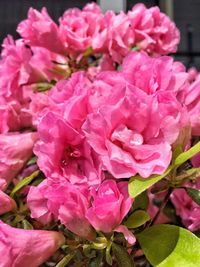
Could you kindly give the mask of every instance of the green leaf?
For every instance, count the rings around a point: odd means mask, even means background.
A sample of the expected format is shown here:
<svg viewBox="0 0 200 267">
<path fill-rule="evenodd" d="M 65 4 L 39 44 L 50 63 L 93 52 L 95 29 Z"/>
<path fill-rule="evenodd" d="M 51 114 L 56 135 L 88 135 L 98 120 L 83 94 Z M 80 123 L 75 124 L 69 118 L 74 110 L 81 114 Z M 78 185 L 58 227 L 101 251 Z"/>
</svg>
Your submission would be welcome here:
<svg viewBox="0 0 200 267">
<path fill-rule="evenodd" d="M 137 235 L 138 240 L 141 247 L 144 253 L 148 260 L 153 266 L 160 267 L 195 267 L 200 266 L 200 239 L 186 229 L 177 226 L 171 225 L 155 225 L 146 229 L 141 233 Z"/>
<path fill-rule="evenodd" d="M 67 255 L 60 261 L 59 260 L 59 264 L 58 262 L 55 267 L 66 267 L 70 261 L 71 261 L 74 256 L 75 256 L 76 252 L 71 252 L 71 253 Z"/>
<path fill-rule="evenodd" d="M 89 267 L 101 267 L 102 265 L 103 255 L 103 251 L 97 251 L 97 256 L 96 257 L 91 259 L 89 263 Z"/>
<path fill-rule="evenodd" d="M 134 267 L 134 265 L 133 260 L 132 260 L 130 255 L 128 253 L 125 248 L 115 243 L 112 243 L 112 250 L 117 262 L 119 267 Z"/>
<path fill-rule="evenodd" d="M 29 166 L 35 164 L 37 161 L 37 157 L 35 156 L 33 157 L 28 161 L 27 166 Z"/>
<path fill-rule="evenodd" d="M 134 200 L 133 206 L 132 207 L 133 211 L 136 210 L 141 209 L 139 210 L 143 209 L 141 210 L 147 210 L 149 203 L 149 199 L 146 191 L 144 191 L 144 192 L 137 196 Z"/>
<path fill-rule="evenodd" d="M 25 218 L 23 221 L 22 219 L 22 223 L 23 229 L 31 229 L 32 231 L 33 227 Z"/>
<path fill-rule="evenodd" d="M 192 199 L 192 200 L 198 204 L 199 206 L 200 204 L 200 190 L 199 190 L 192 188 L 185 188 L 185 189 L 187 193 Z"/>
<path fill-rule="evenodd" d="M 112 243 L 113 242 L 109 241 L 106 248 L 106 262 L 110 265 L 112 266 L 112 257 L 110 253 L 111 247 L 112 247 Z"/>
<path fill-rule="evenodd" d="M 177 166 L 181 165 L 182 164 L 194 156 L 199 152 L 200 152 L 200 141 L 188 150 L 180 154 L 175 160 L 174 165 Z"/>
<path fill-rule="evenodd" d="M 36 90 L 39 92 L 44 92 L 51 89 L 54 85 L 50 83 L 46 82 L 39 82 L 41 83 L 36 83 Z"/>
<path fill-rule="evenodd" d="M 40 171 L 38 170 L 34 172 L 29 176 L 25 177 L 23 180 L 19 181 L 12 191 L 10 195 L 13 198 L 16 192 L 17 192 L 23 188 L 25 186 L 29 184 L 39 175 Z"/>
<path fill-rule="evenodd" d="M 134 212 L 133 212 L 124 223 L 124 225 L 125 225 L 129 228 L 135 228 L 139 227 L 145 223 L 150 220 L 150 216 L 149 215 L 146 211 L 142 210 L 138 210 Z"/>
<path fill-rule="evenodd" d="M 129 193 L 130 196 L 135 197 L 142 193 L 143 192 L 151 186 L 165 177 L 169 174 L 172 168 L 171 166 L 161 175 L 153 175 L 148 178 L 145 178 L 145 179 L 138 175 L 135 176 L 130 179 L 128 187 Z"/>
</svg>

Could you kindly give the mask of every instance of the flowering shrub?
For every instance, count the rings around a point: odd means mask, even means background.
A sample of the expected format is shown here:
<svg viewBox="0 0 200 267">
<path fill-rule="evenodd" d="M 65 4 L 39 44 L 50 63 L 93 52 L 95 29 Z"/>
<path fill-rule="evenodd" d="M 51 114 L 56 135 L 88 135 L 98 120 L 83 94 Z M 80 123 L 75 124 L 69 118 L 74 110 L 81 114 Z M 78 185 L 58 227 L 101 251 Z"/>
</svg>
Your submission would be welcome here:
<svg viewBox="0 0 200 267">
<path fill-rule="evenodd" d="M 156 7 L 148 9 L 142 4 L 137 4 L 130 12 L 116 14 L 110 10 L 103 14 L 98 6 L 94 3 L 86 5 L 82 10 L 75 8 L 67 10 L 59 20 L 58 24 L 53 21 L 44 7 L 41 12 L 30 7 L 27 18 L 19 24 L 17 31 L 21 38 L 15 41 L 10 35 L 3 41 L 0 64 L 0 200 L 0 267 L 43 266 L 118 266 L 122 267 L 137 266 L 188 266 L 200 266 L 200 242 L 198 238 L 200 231 L 200 153 L 199 135 L 200 131 L 200 77 L 197 70 L 193 68 L 187 71 L 182 63 L 174 61 L 172 57 L 167 55 L 176 51 L 179 40 L 179 32 L 174 23 Z"/>
</svg>

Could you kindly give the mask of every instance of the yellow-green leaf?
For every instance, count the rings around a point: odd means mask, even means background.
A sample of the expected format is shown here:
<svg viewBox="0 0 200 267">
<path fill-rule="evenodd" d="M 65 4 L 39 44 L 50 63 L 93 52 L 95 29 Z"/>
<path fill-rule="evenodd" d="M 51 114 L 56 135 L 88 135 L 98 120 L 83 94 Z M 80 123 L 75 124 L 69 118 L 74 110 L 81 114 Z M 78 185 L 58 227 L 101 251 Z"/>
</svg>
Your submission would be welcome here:
<svg viewBox="0 0 200 267">
<path fill-rule="evenodd" d="M 177 226 L 171 225 L 155 225 L 151 227 L 146 229 L 141 233 L 136 236 L 143 251 L 148 260 L 153 266 L 160 267 L 195 267 L 200 266 L 200 239 L 186 229 Z"/>
<path fill-rule="evenodd" d="M 136 211 L 132 213 L 124 223 L 124 225 L 125 225 L 129 228 L 135 228 L 139 227 L 145 223 L 150 220 L 150 216 L 149 215 L 146 211 L 142 210 L 136 210 Z"/>
<path fill-rule="evenodd" d="M 10 195 L 12 197 L 14 197 L 15 193 L 22 189 L 25 186 L 29 184 L 39 175 L 40 171 L 38 170 L 34 172 L 29 176 L 25 177 L 23 180 L 19 181 L 12 191 Z"/>
<path fill-rule="evenodd" d="M 128 187 L 129 193 L 130 196 L 135 197 L 142 193 L 143 192 L 151 186 L 165 177 L 169 174 L 172 168 L 171 166 L 161 175 L 153 175 L 148 178 L 145 178 L 145 179 L 138 175 L 135 176 L 130 179 Z"/>
<path fill-rule="evenodd" d="M 200 140 L 198 143 L 193 146 L 188 150 L 184 152 L 177 156 L 177 158 L 175 160 L 174 165 L 177 166 L 181 165 L 182 164 L 194 156 L 199 152 L 200 152 Z"/>
</svg>

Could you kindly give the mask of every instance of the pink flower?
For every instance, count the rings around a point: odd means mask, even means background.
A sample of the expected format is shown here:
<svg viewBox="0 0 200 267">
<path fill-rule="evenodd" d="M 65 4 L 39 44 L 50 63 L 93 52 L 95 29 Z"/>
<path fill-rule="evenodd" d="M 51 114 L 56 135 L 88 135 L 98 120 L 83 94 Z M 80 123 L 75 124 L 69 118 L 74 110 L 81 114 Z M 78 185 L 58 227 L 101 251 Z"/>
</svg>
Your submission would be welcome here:
<svg viewBox="0 0 200 267">
<path fill-rule="evenodd" d="M 0 159 L 1 157 L 0 166 L 0 175 L 1 179 L 5 179 L 7 181 L 7 185 L 13 178 L 15 178 L 25 165 L 26 163 L 30 158 L 32 154 L 33 145 L 37 139 L 37 133 L 33 132 L 29 133 L 23 133 L 1 134 L 0 137 Z"/>
<path fill-rule="evenodd" d="M 47 49 L 43 47 L 32 47 L 31 49 L 33 53 L 33 55 L 29 63 L 33 70 L 38 76 L 38 80 L 35 82 L 45 82 L 58 81 L 65 78 L 66 77 L 68 77 L 69 73 L 69 68 L 67 60 L 67 58 L 61 55 L 54 53 Z"/>
<path fill-rule="evenodd" d="M 37 187 L 35 186 L 31 186 L 28 193 L 27 198 L 27 204 L 29 208 L 31 211 L 31 217 L 38 220 L 39 221 L 44 225 L 50 223 L 53 218 L 53 216 L 48 207 L 47 204 L 48 199 L 46 194 L 48 189 L 47 180 L 42 181 Z"/>
<path fill-rule="evenodd" d="M 107 29 L 106 44 L 107 48 L 114 62 L 121 63 L 123 57 L 127 55 L 134 43 L 134 33 L 130 26 L 130 22 L 127 16 L 124 12 L 120 12 L 117 16 L 113 11 L 108 11 L 105 15 L 106 31 Z"/>
<path fill-rule="evenodd" d="M 171 148 L 170 144 L 174 143 L 178 137 L 181 126 L 180 120 L 182 112 L 182 108 L 173 95 L 166 92 L 160 92 L 156 96 L 149 95 L 134 87 L 127 87 L 123 96 L 117 92 L 109 97 L 115 99 L 116 103 L 102 105 L 96 113 L 89 114 L 82 128 L 86 136 L 87 140 L 94 150 L 99 154 L 105 169 L 109 171 L 115 178 L 126 178 L 134 175 L 137 173 L 146 178 L 152 174 L 162 174 L 169 165 L 171 158 Z"/>
<path fill-rule="evenodd" d="M 188 195 L 184 189 L 177 189 L 175 190 L 174 190 L 171 196 L 171 198 L 172 202 L 175 207 L 176 211 L 176 213 L 181 219 L 183 224 L 191 231 L 195 231 L 200 229 L 200 206 L 192 200 L 190 196 L 188 196 Z M 195 184 L 189 183 L 186 184 L 186 187 L 191 187 L 200 190 L 200 179 L 199 177 Z"/>
<path fill-rule="evenodd" d="M 195 82 L 191 83 L 191 85 L 187 87 L 182 91 L 182 95 L 180 97 L 180 101 L 185 104 L 186 108 L 187 108 L 191 123 L 192 131 L 192 135 L 199 136 L 200 134 L 200 91 L 200 79 L 197 79 Z"/>
<path fill-rule="evenodd" d="M 1 97 L 0 98 L 0 115 L 1 119 L 0 126 L 0 133 L 7 133 L 8 131 L 12 131 L 19 130 L 20 128 L 20 110 L 21 106 L 19 102 L 17 101 L 7 101 L 5 98 Z"/>
<path fill-rule="evenodd" d="M 90 204 L 90 196 L 88 190 L 84 187 L 72 185 L 65 180 L 57 180 L 49 179 L 43 181 L 39 186 L 35 187 L 31 187 L 27 198 L 27 202 L 29 207 L 31 211 L 31 216 L 44 224 L 49 223 L 53 217 L 55 221 L 59 220 L 71 231 L 76 234 L 87 239 L 92 239 L 95 235 L 94 231 L 85 216 L 87 210 Z"/>
<path fill-rule="evenodd" d="M 7 97 L 12 96 L 16 96 L 20 99 L 22 93 L 19 87 L 27 83 L 30 77 L 31 69 L 29 65 L 29 61 L 31 57 L 31 50 L 27 48 L 22 40 L 17 40 L 15 43 L 11 36 L 8 36 L 3 43 L 2 59 L 0 63 L 0 85 L 1 89 L 0 94 Z"/>
<path fill-rule="evenodd" d="M 45 7 L 40 12 L 32 8 L 30 8 L 28 12 L 28 18 L 20 23 L 18 26 L 17 30 L 19 34 L 23 37 L 25 41 L 28 45 L 33 46 L 43 47 L 48 49 L 53 52 L 58 53 L 64 53 L 64 48 L 62 44 L 58 30 L 58 27 L 49 16 Z"/>
<path fill-rule="evenodd" d="M 179 62 L 174 62 L 172 57 L 166 56 L 159 57 L 155 58 L 150 57 L 144 52 L 132 52 L 124 59 L 122 67 L 122 76 L 124 77 L 125 81 L 143 90 L 148 94 L 152 94 L 158 91 L 168 90 L 173 92 L 176 94 L 183 89 L 188 78 L 188 74 L 187 74 L 184 66 Z"/>
<path fill-rule="evenodd" d="M 1 262 L 0 266 L 17 267 L 27 266 L 32 267 L 40 266 L 43 263 L 51 256 L 55 253 L 58 248 L 64 243 L 64 237 L 60 233 L 51 231 L 37 230 L 27 230 L 14 228 L 0 221 L 0 248 Z"/>
<path fill-rule="evenodd" d="M 60 116 L 56 114 L 50 112 L 45 115 L 38 126 L 39 137 L 39 141 L 35 147 L 34 152 L 38 157 L 38 165 L 47 177 L 57 177 L 63 178 L 69 180 L 73 184 L 82 184 L 93 185 L 98 184 L 101 180 L 101 174 L 100 165 L 97 154 L 94 152 L 85 140 L 84 135 L 74 128 Z"/>
<path fill-rule="evenodd" d="M 171 53 L 176 52 L 177 46 L 180 40 L 180 34 L 174 23 L 170 19 L 170 18 L 160 11 L 158 7 L 153 7 L 148 9 L 142 4 L 138 4 L 133 7 L 132 11 L 128 11 L 128 16 L 132 27 L 131 27 L 135 34 L 135 44 L 140 48 L 147 51 L 148 53 L 156 55 L 163 55 Z"/>
<path fill-rule="evenodd" d="M 86 216 L 88 220 L 96 230 L 105 232 L 106 234 L 111 232 L 120 225 L 123 219 L 127 214 L 132 206 L 133 200 L 129 197 L 128 190 L 128 182 L 123 182 L 117 183 L 113 180 L 106 180 L 96 189 L 91 190 L 92 199 L 93 198 L 91 206 L 87 211 Z"/>
<path fill-rule="evenodd" d="M 5 213 L 10 211 L 16 207 L 16 204 L 14 200 L 7 195 L 7 194 L 0 190 L 0 215 L 1 215 Z"/>
<path fill-rule="evenodd" d="M 193 82 L 200 77 L 199 74 L 198 70 L 194 67 L 190 67 L 192 68 L 189 68 L 187 72 L 188 72 L 188 79 L 191 84 Z"/>
<path fill-rule="evenodd" d="M 92 46 L 96 53 L 104 49 L 105 37 L 104 22 L 104 18 L 98 6 L 94 4 L 91 5 L 87 5 L 82 11 L 77 8 L 69 9 L 65 12 L 63 16 L 59 21 L 60 25 L 59 28 L 59 32 L 65 46 L 68 52 L 73 55 L 77 55 L 85 51 Z"/>
</svg>

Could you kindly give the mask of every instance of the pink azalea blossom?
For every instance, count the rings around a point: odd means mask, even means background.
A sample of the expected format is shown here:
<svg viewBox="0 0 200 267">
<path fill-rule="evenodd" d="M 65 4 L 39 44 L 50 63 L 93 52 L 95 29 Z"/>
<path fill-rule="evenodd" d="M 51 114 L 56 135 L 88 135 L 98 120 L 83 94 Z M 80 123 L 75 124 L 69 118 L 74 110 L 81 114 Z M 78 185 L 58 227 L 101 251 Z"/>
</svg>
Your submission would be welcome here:
<svg viewBox="0 0 200 267">
<path fill-rule="evenodd" d="M 31 217 L 38 220 L 39 221 L 44 225 L 50 223 L 53 218 L 53 214 L 50 211 L 48 205 L 48 188 L 47 179 L 44 180 L 44 181 L 40 183 L 37 187 L 35 186 L 31 186 L 28 193 L 27 198 L 27 204 L 29 208 L 31 211 Z"/>
<path fill-rule="evenodd" d="M 29 65 L 29 61 L 31 57 L 31 50 L 27 48 L 22 40 L 17 40 L 16 43 L 10 35 L 3 41 L 3 50 L 1 55 L 2 59 L 0 62 L 0 87 L 1 89 L 0 94 L 7 97 L 12 96 L 16 96 L 20 99 L 22 93 L 19 87 L 27 83 L 30 77 L 31 69 Z"/>
<path fill-rule="evenodd" d="M 26 230 L 22 229 L 14 228 L 0 221 L 0 249 L 1 261 L 0 266 L 5 267 L 5 266 L 10 267 L 10 266 L 15 267 L 20 267 L 25 266 L 34 267 L 39 266 L 46 261 L 49 257 L 53 255 L 64 242 L 65 240 L 62 234 L 57 232 L 40 230 Z"/>
<path fill-rule="evenodd" d="M 152 94 L 158 91 L 168 90 L 173 92 L 176 94 L 183 89 L 188 78 L 188 74 L 187 74 L 184 66 L 179 62 L 174 62 L 172 57 L 166 56 L 159 57 L 155 58 L 150 57 L 144 52 L 132 52 L 124 59 L 122 67 L 122 74 L 126 82 L 127 82 L 143 90 L 148 94 Z"/>
<path fill-rule="evenodd" d="M 86 5 L 86 7 L 82 11 L 78 8 L 68 9 L 59 21 L 60 25 L 59 28 L 59 32 L 63 42 L 68 52 L 73 55 L 77 55 L 81 53 L 86 51 L 88 48 L 92 47 L 96 53 L 104 49 L 105 38 L 104 21 L 104 17 L 99 8 L 96 4 Z"/>
<path fill-rule="evenodd" d="M 105 15 L 105 20 L 107 32 L 106 41 L 106 45 L 109 53 L 114 61 L 120 64 L 123 58 L 123 57 L 127 55 L 130 50 L 131 47 L 134 43 L 134 33 L 130 26 L 130 22 L 127 16 L 124 12 L 120 12 L 117 16 L 113 11 L 108 11 Z"/>
<path fill-rule="evenodd" d="M 200 79 L 197 79 L 195 82 L 191 83 L 191 85 L 185 88 L 182 92 L 182 94 L 180 98 L 180 101 L 185 104 L 186 108 L 187 108 L 191 123 L 192 131 L 192 135 L 193 135 L 197 136 L 200 135 L 200 94 Z"/>
<path fill-rule="evenodd" d="M 163 55 L 174 52 L 176 52 L 178 44 L 180 40 L 180 34 L 174 23 L 170 19 L 168 16 L 161 12 L 158 7 L 153 7 L 148 9 L 142 4 L 138 4 L 133 7 L 132 11 L 128 11 L 128 16 L 131 24 L 131 28 L 134 30 L 135 36 L 135 43 L 140 49 L 145 50 L 150 54 Z"/>
<path fill-rule="evenodd" d="M 15 131 L 20 129 L 20 110 L 21 106 L 18 101 L 7 101 L 4 97 L 0 97 L 0 115 L 1 119 L 0 124 L 0 133 L 6 133 L 9 131 Z"/>
<path fill-rule="evenodd" d="M 85 140 L 84 135 L 82 134 L 74 128 L 60 116 L 56 114 L 50 112 L 45 116 L 43 117 L 39 125 L 38 124 L 39 140 L 35 147 L 34 152 L 38 157 L 38 165 L 47 177 L 57 177 L 63 178 L 69 180 L 73 184 L 84 184 L 93 185 L 98 184 L 101 180 L 101 176 L 100 165 L 97 154 L 94 152 Z"/>
<path fill-rule="evenodd" d="M 188 72 L 188 79 L 191 84 L 193 82 L 200 77 L 199 74 L 198 70 L 194 67 L 190 67 L 192 68 L 189 68 L 187 72 Z"/>
<path fill-rule="evenodd" d="M 0 190 L 0 215 L 1 215 L 14 209 L 15 207 L 16 209 L 16 204 L 14 200 L 7 195 L 7 194 Z"/>
<path fill-rule="evenodd" d="M 57 53 L 64 53 L 64 48 L 61 41 L 58 29 L 58 27 L 54 21 L 50 18 L 45 7 L 40 12 L 32 8 L 30 8 L 28 12 L 28 18 L 20 23 L 18 26 L 17 30 L 18 32 L 23 38 L 28 45 L 33 46 L 42 47 L 46 48 L 51 51 Z"/>
<path fill-rule="evenodd" d="M 31 50 L 32 48 L 33 55 L 29 63 L 30 65 L 33 69 L 36 74 L 38 71 L 38 77 L 39 77 L 37 82 L 45 82 L 58 81 L 65 78 L 66 77 L 68 77 L 69 73 L 69 69 L 68 65 L 67 58 L 61 55 L 54 53 L 47 49 L 43 47 L 32 47 Z"/>
<path fill-rule="evenodd" d="M 97 112 L 88 115 L 86 121 L 83 125 L 83 130 L 89 143 L 95 151 L 99 154 L 105 169 L 109 171 L 115 178 L 124 178 L 132 176 L 138 173 L 145 178 L 153 174 L 162 174 L 169 165 L 171 158 L 171 145 L 177 140 L 182 125 L 180 121 L 182 112 L 182 108 L 175 98 L 171 93 L 161 92 L 155 96 L 149 95 L 136 88 L 127 87 L 124 96 L 120 96 L 115 104 L 105 104 L 101 106 Z M 112 95 L 112 99 L 117 99 L 118 92 Z"/>
<path fill-rule="evenodd" d="M 178 189 L 174 190 L 171 196 L 172 203 L 174 204 L 176 210 L 176 214 L 181 218 L 183 224 L 191 231 L 196 231 L 200 229 L 200 206 L 192 200 L 190 196 L 188 196 L 188 195 L 184 189 Z M 185 184 L 186 187 L 195 188 L 199 190 L 200 190 L 200 179 L 199 177 L 195 184 L 189 183 Z"/>
<path fill-rule="evenodd" d="M 31 187 L 27 197 L 27 202 L 29 207 L 31 211 L 31 216 L 44 224 L 49 223 L 51 219 L 58 220 L 63 224 L 71 231 L 80 236 L 89 239 L 93 239 L 95 235 L 94 231 L 86 218 L 86 212 L 90 204 L 90 196 L 87 188 L 73 185 L 69 183 L 65 180 L 55 180 L 49 179 L 44 181 L 37 187 Z"/>
<path fill-rule="evenodd" d="M 106 180 L 97 189 L 93 189 L 91 193 L 93 199 L 91 206 L 87 211 L 86 216 L 89 221 L 96 230 L 105 232 L 106 234 L 111 232 L 120 225 L 123 219 L 129 211 L 132 205 L 133 201 L 129 196 L 128 191 L 128 182 L 121 182 L 117 183 L 113 180 Z"/>
<path fill-rule="evenodd" d="M 5 179 L 8 183 L 20 172 L 30 158 L 32 154 L 33 145 L 37 139 L 37 133 L 33 132 L 27 133 L 29 132 L 25 133 L 19 133 L 1 134 L 0 137 L 0 159 L 1 157 L 0 166 L 0 175 L 1 179 Z"/>
</svg>

